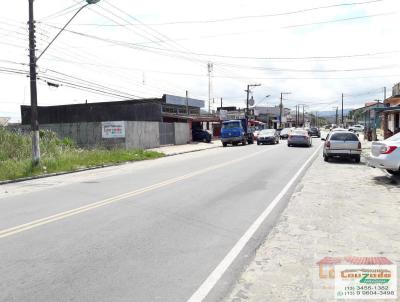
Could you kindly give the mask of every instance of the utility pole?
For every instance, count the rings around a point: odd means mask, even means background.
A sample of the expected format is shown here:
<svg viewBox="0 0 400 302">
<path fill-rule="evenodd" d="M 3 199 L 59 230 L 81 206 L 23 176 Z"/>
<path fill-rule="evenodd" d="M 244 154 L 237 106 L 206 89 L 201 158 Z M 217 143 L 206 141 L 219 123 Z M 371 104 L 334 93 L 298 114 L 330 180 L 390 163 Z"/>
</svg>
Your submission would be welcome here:
<svg viewBox="0 0 400 302">
<path fill-rule="evenodd" d="M 222 110 L 223 104 L 223 98 L 221 96 L 220 100 L 221 104 L 220 105 L 222 106 L 220 106 Z"/>
<path fill-rule="evenodd" d="M 188 94 L 188 90 L 186 90 L 186 112 L 188 117 L 190 112 L 189 111 L 189 107 Z"/>
<path fill-rule="evenodd" d="M 262 85 L 260 84 L 248 84 L 247 87 L 247 91 L 246 89 L 247 94 L 246 101 L 246 116 L 250 115 L 249 114 L 249 105 L 250 89 L 252 87 L 257 87 Z"/>
<path fill-rule="evenodd" d="M 291 94 L 291 92 L 281 92 L 280 103 L 279 107 L 280 111 L 279 120 L 279 128 L 282 128 L 282 124 L 283 108 L 283 95 Z"/>
<path fill-rule="evenodd" d="M 29 52 L 30 64 L 29 62 L 30 70 L 30 84 L 31 106 L 31 120 L 32 142 L 32 161 L 35 166 L 40 162 L 40 149 L 39 126 L 38 122 L 37 101 L 37 89 L 36 54 L 35 29 L 33 0 L 29 0 Z"/>
<path fill-rule="evenodd" d="M 37 102 L 37 62 L 55 41 L 59 36 L 72 21 L 83 9 L 92 4 L 97 4 L 100 0 L 86 0 L 86 4 L 79 8 L 66 24 L 61 29 L 58 33 L 43 50 L 37 58 L 36 55 L 35 27 L 34 12 L 34 0 L 28 0 L 29 6 L 29 19 L 28 23 L 29 29 L 29 56 L 30 78 L 30 86 L 31 108 L 31 121 L 32 143 L 32 163 L 37 166 L 40 162 L 41 157 L 40 150 L 40 144 L 39 127 Z"/>
<path fill-rule="evenodd" d="M 386 99 L 387 92 L 386 91 L 386 87 L 384 87 L 384 100 L 383 101 L 387 100 Z"/>
<path fill-rule="evenodd" d="M 213 63 L 209 62 L 207 66 L 208 68 L 208 76 L 209 80 L 208 87 L 208 97 L 209 101 L 208 108 L 208 113 L 211 114 L 211 98 L 212 80 L 211 80 L 213 68 Z"/>
<path fill-rule="evenodd" d="M 344 126 L 344 111 L 343 107 L 344 101 L 344 95 L 342 92 L 342 101 L 341 106 L 342 104 L 341 109 L 341 122 L 343 128 Z"/>
<path fill-rule="evenodd" d="M 336 118 L 335 122 L 338 127 L 338 107 L 336 107 Z"/>
</svg>

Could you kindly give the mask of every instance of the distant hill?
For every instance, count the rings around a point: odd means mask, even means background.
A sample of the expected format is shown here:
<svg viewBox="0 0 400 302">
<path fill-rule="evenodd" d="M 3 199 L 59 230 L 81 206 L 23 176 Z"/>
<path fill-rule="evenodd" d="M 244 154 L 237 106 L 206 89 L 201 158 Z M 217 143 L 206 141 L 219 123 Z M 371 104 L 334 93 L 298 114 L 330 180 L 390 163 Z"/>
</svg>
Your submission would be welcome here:
<svg viewBox="0 0 400 302">
<path fill-rule="evenodd" d="M 335 116 L 336 112 L 337 111 L 319 111 L 318 114 L 320 117 L 324 117 Z M 344 114 L 345 115 L 346 115 L 353 109 L 345 109 L 343 110 Z M 339 111 L 338 112 L 340 116 L 341 114 L 341 110 L 339 107 Z"/>
</svg>

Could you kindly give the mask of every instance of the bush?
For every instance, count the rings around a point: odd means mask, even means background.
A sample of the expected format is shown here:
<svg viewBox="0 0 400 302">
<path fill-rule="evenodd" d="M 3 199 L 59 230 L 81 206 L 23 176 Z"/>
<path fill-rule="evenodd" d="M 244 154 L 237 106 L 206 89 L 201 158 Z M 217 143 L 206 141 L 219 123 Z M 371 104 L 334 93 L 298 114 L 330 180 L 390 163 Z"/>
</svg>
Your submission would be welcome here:
<svg viewBox="0 0 400 302">
<path fill-rule="evenodd" d="M 37 166 L 33 166 L 31 159 L 31 136 L 28 134 L 12 132 L 0 127 L 0 180 L 8 180 L 50 173 L 73 171 L 81 168 L 99 166 L 109 164 L 158 158 L 164 155 L 160 153 L 151 151 L 116 149 L 111 150 L 99 149 L 89 150 L 77 148 L 75 142 L 69 138 L 65 138 L 60 140 L 54 132 L 47 130 L 40 130 L 41 163 Z"/>
</svg>

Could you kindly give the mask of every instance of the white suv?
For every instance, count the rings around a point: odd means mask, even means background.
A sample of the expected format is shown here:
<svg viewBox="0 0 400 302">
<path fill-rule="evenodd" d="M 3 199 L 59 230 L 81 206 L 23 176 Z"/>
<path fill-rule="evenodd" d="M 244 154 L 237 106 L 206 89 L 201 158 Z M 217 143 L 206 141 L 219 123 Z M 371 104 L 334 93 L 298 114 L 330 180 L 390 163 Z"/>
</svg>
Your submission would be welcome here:
<svg viewBox="0 0 400 302">
<path fill-rule="evenodd" d="M 362 125 L 354 125 L 352 126 L 351 126 L 347 129 L 350 131 L 358 132 L 362 132 L 364 130 L 364 126 Z"/>
</svg>

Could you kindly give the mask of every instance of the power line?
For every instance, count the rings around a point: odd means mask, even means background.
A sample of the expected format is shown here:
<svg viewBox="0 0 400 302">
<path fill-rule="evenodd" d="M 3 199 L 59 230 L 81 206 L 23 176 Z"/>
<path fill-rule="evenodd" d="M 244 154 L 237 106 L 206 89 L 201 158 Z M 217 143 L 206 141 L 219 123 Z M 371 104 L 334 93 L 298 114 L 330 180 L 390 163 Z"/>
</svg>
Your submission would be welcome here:
<svg viewBox="0 0 400 302">
<path fill-rule="evenodd" d="M 265 57 L 237 56 L 217 54 L 210 54 L 177 50 L 171 50 L 169 49 L 150 46 L 118 40 L 104 38 L 94 35 L 84 33 L 72 30 L 65 30 L 68 32 L 77 35 L 113 44 L 124 47 L 133 48 L 140 50 L 150 50 L 165 52 L 172 52 L 176 54 L 195 55 L 195 56 L 225 58 L 229 59 L 252 60 L 309 60 L 330 59 L 334 59 L 332 60 L 347 58 L 363 57 L 367 57 L 383 55 L 387 54 L 400 53 L 400 51 L 391 51 L 377 52 L 367 53 L 353 54 L 343 55 L 321 56 L 311 56 L 289 57 Z M 58 28 L 59 27 L 48 24 L 45 24 L 50 27 Z"/>
<path fill-rule="evenodd" d="M 270 14 L 253 15 L 214 19 L 202 20 L 173 21 L 160 23 L 149 23 L 144 25 L 158 26 L 167 25 L 192 24 L 201 24 L 214 23 L 234 21 L 239 20 L 254 19 L 272 17 L 284 16 L 298 14 L 302 13 L 339 7 L 346 7 L 360 5 L 370 4 L 385 1 L 383 0 L 375 0 L 371 1 L 367 1 L 348 3 L 343 3 L 332 5 L 309 8 L 304 9 L 285 12 Z M 127 23 L 118 25 L 112 24 L 105 24 L 101 25 L 97 24 L 78 24 L 76 25 L 99 26 L 124 26 L 140 25 L 138 24 Z"/>
<path fill-rule="evenodd" d="M 41 21 L 46 20 L 57 18 L 61 17 L 70 13 L 77 9 L 81 4 L 82 3 L 76 3 L 70 6 L 53 13 L 40 19 Z"/>
</svg>

